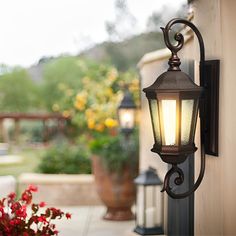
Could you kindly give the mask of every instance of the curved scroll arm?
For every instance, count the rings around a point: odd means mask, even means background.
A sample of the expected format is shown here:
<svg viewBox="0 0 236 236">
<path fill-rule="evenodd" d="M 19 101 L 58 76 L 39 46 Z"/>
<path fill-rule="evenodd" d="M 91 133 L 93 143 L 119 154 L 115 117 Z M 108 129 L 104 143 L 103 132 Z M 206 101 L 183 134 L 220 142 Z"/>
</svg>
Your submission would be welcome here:
<svg viewBox="0 0 236 236">
<path fill-rule="evenodd" d="M 169 60 L 169 64 L 170 66 L 168 70 L 171 71 L 176 70 L 180 70 L 179 67 L 180 63 L 181 64 L 180 60 L 177 55 L 177 52 L 183 47 L 184 43 L 184 38 L 182 34 L 180 33 L 176 33 L 174 37 L 174 38 L 177 42 L 177 45 L 173 45 L 170 40 L 169 33 L 171 29 L 172 26 L 179 23 L 182 24 L 189 26 L 194 32 L 196 35 L 198 39 L 200 50 L 200 61 L 201 63 L 205 61 L 205 52 L 203 39 L 200 32 L 194 24 L 187 20 L 179 18 L 175 18 L 170 21 L 169 22 L 164 29 L 162 26 L 161 28 L 163 32 L 165 44 L 166 44 L 167 48 L 169 48 L 172 53 L 172 55 L 170 59 Z"/>
<path fill-rule="evenodd" d="M 181 185 L 184 181 L 184 174 L 182 170 L 176 165 L 172 165 L 172 167 L 167 173 L 165 177 L 162 191 L 166 191 L 169 196 L 173 198 L 178 199 L 184 198 L 192 194 L 199 186 L 202 181 L 204 175 L 205 169 L 205 146 L 204 148 L 205 140 L 205 121 L 204 116 L 205 110 L 204 97 L 204 93 L 200 103 L 200 121 L 201 143 L 201 164 L 199 176 L 194 185 L 191 189 L 186 192 L 182 193 L 174 193 L 170 185 L 170 180 L 173 174 L 179 175 L 173 180 L 176 185 Z M 173 45 L 170 41 L 169 32 L 174 24 L 180 23 L 189 26 L 193 30 L 196 35 L 198 39 L 200 51 L 200 85 L 204 88 L 204 72 L 203 68 L 205 60 L 205 52 L 203 39 L 200 32 L 194 24 L 184 19 L 176 18 L 168 22 L 165 28 L 160 28 L 163 30 L 164 38 L 166 46 L 170 49 L 172 53 L 172 57 L 170 59 L 169 63 L 170 67 L 169 70 L 178 70 L 178 66 L 180 65 L 180 61 L 176 53 L 183 47 L 184 41 L 184 36 L 180 33 L 175 33 L 175 40 L 178 42 L 177 45 Z"/>
<path fill-rule="evenodd" d="M 175 193 L 173 192 L 171 187 L 170 186 L 170 179 L 173 174 L 177 173 L 179 175 L 174 179 L 174 183 L 177 185 L 181 185 L 184 181 L 184 174 L 182 170 L 176 165 L 173 165 L 172 167 L 167 173 L 165 177 L 165 178 L 162 191 L 166 191 L 169 196 L 175 199 L 179 199 L 184 198 L 190 195 L 198 188 L 202 181 L 204 175 L 205 169 L 205 157 L 204 144 L 202 144 L 201 149 L 201 165 L 200 172 L 198 178 L 193 187 L 189 191 L 182 193 Z"/>
</svg>

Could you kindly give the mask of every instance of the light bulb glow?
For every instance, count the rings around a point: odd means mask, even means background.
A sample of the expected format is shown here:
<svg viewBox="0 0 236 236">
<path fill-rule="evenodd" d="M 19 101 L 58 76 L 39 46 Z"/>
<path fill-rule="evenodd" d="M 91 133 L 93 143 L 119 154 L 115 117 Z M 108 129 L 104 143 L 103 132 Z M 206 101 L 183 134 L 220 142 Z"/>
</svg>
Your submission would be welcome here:
<svg viewBox="0 0 236 236">
<path fill-rule="evenodd" d="M 119 114 L 120 120 L 120 124 L 122 128 L 128 128 L 130 129 L 134 127 L 134 110 L 132 109 L 120 109 Z"/>
<path fill-rule="evenodd" d="M 162 104 L 163 122 L 163 128 L 165 141 L 165 145 L 175 145 L 176 141 L 176 100 L 162 100 Z"/>
</svg>

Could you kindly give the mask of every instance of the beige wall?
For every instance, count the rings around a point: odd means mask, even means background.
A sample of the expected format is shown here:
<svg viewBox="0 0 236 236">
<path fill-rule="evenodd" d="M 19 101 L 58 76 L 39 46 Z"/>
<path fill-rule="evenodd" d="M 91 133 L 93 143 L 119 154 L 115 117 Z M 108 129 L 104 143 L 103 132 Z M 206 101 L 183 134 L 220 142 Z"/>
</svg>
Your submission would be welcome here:
<svg viewBox="0 0 236 236">
<path fill-rule="evenodd" d="M 203 181 L 195 195 L 195 235 L 202 236 L 215 235 L 213 236 L 224 235 L 236 235 L 236 148 L 236 77 L 235 73 L 236 37 L 236 0 L 193 0 L 194 22 L 201 32 L 204 39 L 206 51 L 206 59 L 221 59 L 220 76 L 220 103 L 219 148 L 219 157 L 206 156 L 206 171 Z M 140 131 L 141 151 L 141 170 L 150 165 L 158 169 L 158 172 L 163 179 L 166 172 L 167 167 L 160 159 L 157 155 L 149 151 L 153 144 L 153 137 L 151 131 L 151 126 L 148 108 L 146 99 L 142 92 L 141 133 Z M 140 72 L 142 79 L 142 88 L 151 84 L 159 74 L 166 70 L 168 55 L 163 56 L 163 51 L 146 55 L 140 63 Z M 180 56 L 193 59 L 198 60 L 198 43 L 196 39 L 193 39 L 184 47 Z M 199 171 L 200 159 L 199 152 L 197 152 L 195 157 L 196 169 L 196 179 Z M 196 139 L 196 144 L 199 148 L 199 132 L 197 132 Z M 196 75 L 198 74 L 196 65 Z"/>
<path fill-rule="evenodd" d="M 219 158 L 207 156 L 206 169 L 206 173 L 202 184 L 196 193 L 195 208 L 195 231 L 196 235 L 236 235 L 236 205 L 235 201 L 236 187 L 236 173 L 234 167 L 236 164 L 235 152 L 236 142 L 236 105 L 235 96 L 236 80 L 234 74 L 234 69 L 235 65 L 233 64 L 236 51 L 236 46 L 235 42 L 236 34 L 236 14 L 236 0 L 199 0 L 194 2 L 194 22 L 200 29 L 203 35 L 206 49 L 206 56 L 208 59 L 217 58 L 221 59 L 220 88 L 220 109 L 219 142 Z M 197 163 L 199 166 L 199 157 L 196 157 Z"/>
</svg>

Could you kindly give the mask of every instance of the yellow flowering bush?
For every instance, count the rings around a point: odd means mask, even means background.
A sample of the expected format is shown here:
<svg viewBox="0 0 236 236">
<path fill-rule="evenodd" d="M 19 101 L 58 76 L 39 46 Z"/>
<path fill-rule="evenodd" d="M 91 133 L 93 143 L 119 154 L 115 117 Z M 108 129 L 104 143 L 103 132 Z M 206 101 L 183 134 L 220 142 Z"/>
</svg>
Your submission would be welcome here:
<svg viewBox="0 0 236 236">
<path fill-rule="evenodd" d="M 65 56 L 51 61 L 44 67 L 44 80 L 42 84 L 42 94 L 45 102 L 44 106 L 54 112 L 61 113 L 64 117 L 69 118 L 66 122 L 67 124 L 65 131 L 67 136 L 73 144 L 80 145 L 87 151 L 89 156 L 92 153 L 104 156 L 103 162 L 107 161 L 107 166 L 110 170 L 114 170 L 122 169 L 126 164 L 131 166 L 136 170 L 138 159 L 138 145 L 137 132 L 134 132 L 130 144 L 129 151 L 124 151 L 125 145 L 123 145 L 122 140 L 125 142 L 123 135 L 118 133 L 118 129 L 117 108 L 123 97 L 123 91 L 127 84 L 135 100 L 136 105 L 139 106 L 139 80 L 137 74 L 133 71 L 119 73 L 115 67 L 104 63 L 97 63 L 78 58 L 78 57 Z M 80 159 L 76 165 L 80 165 L 84 166 Z M 66 153 L 65 157 L 69 158 L 70 154 Z"/>
<path fill-rule="evenodd" d="M 135 99 L 137 105 L 139 105 L 139 80 L 135 72 L 131 72 L 119 73 L 115 67 L 108 65 L 90 62 L 76 58 L 73 61 L 70 57 L 67 62 L 74 71 L 72 74 L 77 76 L 73 79 L 68 77 L 68 75 L 63 71 L 59 74 L 57 71 L 57 78 L 48 78 L 48 82 L 53 88 L 53 80 L 59 80 L 59 83 L 54 83 L 54 91 L 51 92 L 55 102 L 51 105 L 51 109 L 55 112 L 60 112 L 65 117 L 70 117 L 73 124 L 79 128 L 79 132 L 84 131 L 103 133 L 115 128 L 118 127 L 117 112 L 117 107 L 122 98 L 123 94 L 122 90 L 125 84 L 129 84 L 129 87 Z M 50 69 L 56 69 L 55 62 L 54 62 Z M 63 66 L 58 61 L 58 67 L 62 70 Z M 49 77 L 54 73 L 47 72 Z"/>
</svg>

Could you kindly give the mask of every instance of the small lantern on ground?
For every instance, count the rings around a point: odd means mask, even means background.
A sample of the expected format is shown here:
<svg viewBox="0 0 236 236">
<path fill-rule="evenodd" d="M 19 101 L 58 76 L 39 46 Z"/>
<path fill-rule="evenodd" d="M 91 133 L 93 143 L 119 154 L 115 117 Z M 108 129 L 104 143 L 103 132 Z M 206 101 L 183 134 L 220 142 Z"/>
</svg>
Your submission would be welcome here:
<svg viewBox="0 0 236 236">
<path fill-rule="evenodd" d="M 135 114 L 136 106 L 133 99 L 132 95 L 129 91 L 127 87 L 123 98 L 120 104 L 118 107 L 118 113 L 119 123 L 121 128 L 121 132 L 125 134 L 126 135 L 128 135 L 133 132 L 134 127 L 135 123 Z"/>
<path fill-rule="evenodd" d="M 137 185 L 136 206 L 136 227 L 133 231 L 141 235 L 159 235 L 163 234 L 163 202 L 164 204 L 163 197 L 163 193 L 160 192 L 160 187 L 161 189 L 162 182 L 154 169 L 149 167 L 149 169 L 140 174 L 135 180 L 135 184 Z"/>
</svg>

